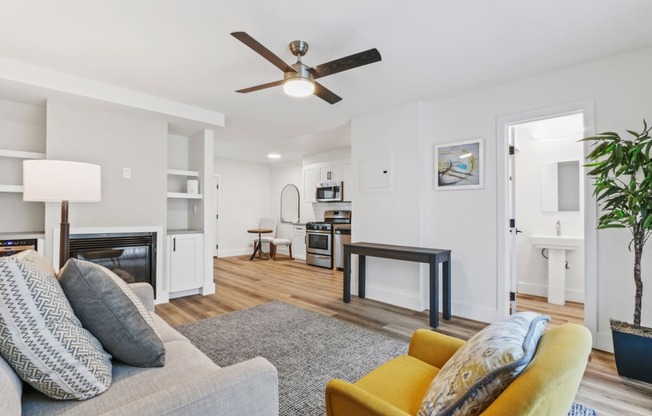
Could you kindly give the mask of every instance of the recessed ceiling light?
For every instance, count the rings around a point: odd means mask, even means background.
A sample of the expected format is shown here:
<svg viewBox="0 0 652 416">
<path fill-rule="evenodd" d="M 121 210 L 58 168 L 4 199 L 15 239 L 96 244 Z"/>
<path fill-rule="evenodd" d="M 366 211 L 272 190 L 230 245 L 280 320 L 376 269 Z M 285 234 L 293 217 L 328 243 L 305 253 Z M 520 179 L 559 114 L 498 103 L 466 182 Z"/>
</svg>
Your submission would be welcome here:
<svg viewBox="0 0 652 416">
<path fill-rule="evenodd" d="M 282 157 L 280 154 L 276 153 L 269 153 L 267 156 L 268 158 L 273 159 L 278 159 Z"/>
</svg>

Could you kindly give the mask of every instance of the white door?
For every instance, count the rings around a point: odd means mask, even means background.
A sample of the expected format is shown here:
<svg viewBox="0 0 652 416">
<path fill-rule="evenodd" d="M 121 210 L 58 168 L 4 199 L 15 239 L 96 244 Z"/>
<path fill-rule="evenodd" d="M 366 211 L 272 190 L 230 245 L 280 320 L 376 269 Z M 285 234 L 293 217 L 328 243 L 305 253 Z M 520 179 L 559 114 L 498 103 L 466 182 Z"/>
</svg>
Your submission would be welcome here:
<svg viewBox="0 0 652 416">
<path fill-rule="evenodd" d="M 169 236 L 169 257 L 170 265 L 169 269 L 170 277 L 170 293 L 199 288 L 202 284 L 203 280 L 201 254 L 203 251 L 202 234 L 177 234 Z"/>
<path fill-rule="evenodd" d="M 219 215 L 219 175 L 214 175 L 216 192 L 215 193 L 215 217 L 214 236 L 214 240 L 213 256 L 218 258 L 218 251 L 219 243 L 218 245 Z"/>
</svg>

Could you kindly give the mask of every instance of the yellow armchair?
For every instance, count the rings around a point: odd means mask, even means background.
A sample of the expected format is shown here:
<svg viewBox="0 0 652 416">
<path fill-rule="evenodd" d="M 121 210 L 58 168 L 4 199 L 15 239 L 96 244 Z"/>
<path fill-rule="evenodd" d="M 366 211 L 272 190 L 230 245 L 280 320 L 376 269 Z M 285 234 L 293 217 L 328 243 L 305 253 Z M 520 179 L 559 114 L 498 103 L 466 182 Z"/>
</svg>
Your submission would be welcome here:
<svg viewBox="0 0 652 416">
<path fill-rule="evenodd" d="M 432 380 L 449 358 L 463 345 L 464 341 L 425 329 L 414 332 L 411 340 L 408 355 L 400 356 L 382 365 L 352 384 L 338 379 L 331 380 L 326 387 L 326 408 L 328 416 L 403 416 L 416 415 L 421 405 L 422 399 Z M 581 325 L 566 324 L 545 332 L 541 339 L 531 363 L 481 415 L 490 416 L 567 415 L 582 379 L 591 349 L 592 340 L 589 331 Z"/>
</svg>

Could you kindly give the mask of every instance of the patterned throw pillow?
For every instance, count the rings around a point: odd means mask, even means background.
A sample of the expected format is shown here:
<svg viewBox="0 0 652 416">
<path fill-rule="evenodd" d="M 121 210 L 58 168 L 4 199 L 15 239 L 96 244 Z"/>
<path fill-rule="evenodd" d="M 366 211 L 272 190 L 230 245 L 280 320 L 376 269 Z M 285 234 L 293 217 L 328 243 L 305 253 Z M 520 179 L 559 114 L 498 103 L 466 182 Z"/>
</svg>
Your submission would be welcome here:
<svg viewBox="0 0 652 416">
<path fill-rule="evenodd" d="M 522 312 L 490 325 L 475 335 L 450 358 L 435 377 L 424 397 L 418 416 L 472 416 L 481 414 L 523 370 L 531 360 L 549 317 L 530 312 Z"/>
<path fill-rule="evenodd" d="M 101 342 L 104 347 L 114 358 L 133 366 L 144 367 L 162 367 L 165 361 L 165 347 L 157 331 L 152 317 L 138 297 L 122 279 L 110 270 L 100 265 L 91 262 L 74 259 L 70 259 L 59 273 L 59 281 L 76 315 L 85 327 Z"/>
<path fill-rule="evenodd" d="M 102 349 L 101 345 L 79 322 L 58 283 L 52 266 L 44 258 L 34 251 L 25 251 L 13 256 L 0 258 L 0 353 L 22 379 L 50 398 L 62 400 L 85 400 L 106 391 L 112 380 L 111 356 Z"/>
</svg>

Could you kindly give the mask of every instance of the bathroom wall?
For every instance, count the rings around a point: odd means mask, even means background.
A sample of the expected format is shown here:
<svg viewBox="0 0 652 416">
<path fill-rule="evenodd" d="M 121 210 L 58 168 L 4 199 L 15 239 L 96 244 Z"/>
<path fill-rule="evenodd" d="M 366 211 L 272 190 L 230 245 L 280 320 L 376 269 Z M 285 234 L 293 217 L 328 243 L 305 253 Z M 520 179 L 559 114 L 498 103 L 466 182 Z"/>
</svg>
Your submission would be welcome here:
<svg viewBox="0 0 652 416">
<path fill-rule="evenodd" d="M 582 144 L 577 141 L 583 135 L 582 114 L 574 115 L 516 125 L 515 137 L 516 153 L 516 218 L 517 228 L 523 232 L 517 236 L 517 260 L 518 292 L 547 297 L 548 265 L 539 248 L 535 248 L 528 239 L 529 235 L 541 234 L 554 235 L 556 231 L 555 222 L 560 221 L 562 235 L 575 236 L 583 236 L 583 198 L 580 198 L 580 211 L 542 212 L 542 165 L 552 162 L 583 160 Z M 570 268 L 566 270 L 566 301 L 584 302 L 584 248 L 567 252 L 567 260 Z M 583 181 L 580 181 L 580 195 L 583 195 Z"/>
</svg>

